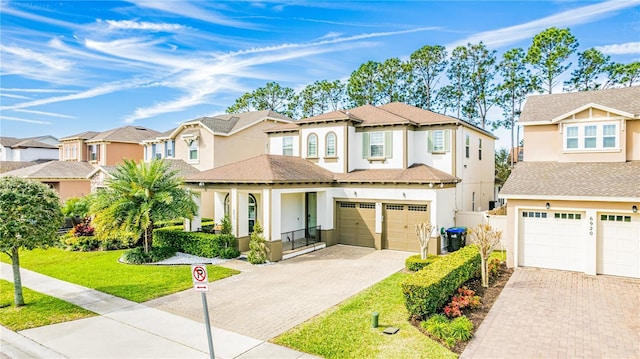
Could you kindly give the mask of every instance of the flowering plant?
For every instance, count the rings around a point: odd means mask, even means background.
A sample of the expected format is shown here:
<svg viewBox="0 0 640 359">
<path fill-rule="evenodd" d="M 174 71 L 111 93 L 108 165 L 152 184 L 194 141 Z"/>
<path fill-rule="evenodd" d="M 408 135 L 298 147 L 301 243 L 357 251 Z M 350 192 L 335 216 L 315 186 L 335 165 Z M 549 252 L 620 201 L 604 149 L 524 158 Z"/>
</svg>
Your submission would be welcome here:
<svg viewBox="0 0 640 359">
<path fill-rule="evenodd" d="M 465 286 L 458 289 L 458 294 L 453 296 L 451 302 L 444 307 L 444 312 L 447 317 L 457 317 L 462 315 L 462 309 L 467 308 L 478 308 L 480 305 L 480 297 L 476 295 L 474 291 L 470 289 Z"/>
</svg>

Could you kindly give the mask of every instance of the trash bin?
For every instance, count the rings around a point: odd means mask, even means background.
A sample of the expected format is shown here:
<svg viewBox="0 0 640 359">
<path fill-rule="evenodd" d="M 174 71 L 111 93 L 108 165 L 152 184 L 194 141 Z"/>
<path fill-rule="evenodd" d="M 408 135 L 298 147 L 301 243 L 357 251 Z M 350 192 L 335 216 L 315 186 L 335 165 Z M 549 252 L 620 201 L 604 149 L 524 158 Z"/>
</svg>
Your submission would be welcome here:
<svg viewBox="0 0 640 359">
<path fill-rule="evenodd" d="M 452 227 L 446 230 L 448 242 L 448 246 L 447 250 L 450 252 L 457 251 L 466 244 L 466 227 Z"/>
</svg>

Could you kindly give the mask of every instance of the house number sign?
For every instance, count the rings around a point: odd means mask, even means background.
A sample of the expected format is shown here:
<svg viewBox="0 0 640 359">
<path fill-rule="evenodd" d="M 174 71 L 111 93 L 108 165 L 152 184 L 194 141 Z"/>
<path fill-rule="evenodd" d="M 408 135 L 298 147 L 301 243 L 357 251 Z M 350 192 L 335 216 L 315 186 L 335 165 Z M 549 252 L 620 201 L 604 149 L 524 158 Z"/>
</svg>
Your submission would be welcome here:
<svg viewBox="0 0 640 359">
<path fill-rule="evenodd" d="M 593 216 L 590 216 L 589 221 L 589 235 L 593 235 L 593 230 L 594 220 Z"/>
</svg>

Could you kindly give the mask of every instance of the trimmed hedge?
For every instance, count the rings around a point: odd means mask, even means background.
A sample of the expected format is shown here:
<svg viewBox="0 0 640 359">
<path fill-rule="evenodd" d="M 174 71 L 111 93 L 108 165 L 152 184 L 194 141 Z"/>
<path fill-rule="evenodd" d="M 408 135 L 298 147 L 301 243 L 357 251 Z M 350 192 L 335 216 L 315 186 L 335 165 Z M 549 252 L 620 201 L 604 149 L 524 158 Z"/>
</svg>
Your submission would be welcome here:
<svg viewBox="0 0 640 359">
<path fill-rule="evenodd" d="M 453 253 L 441 258 L 430 265 L 408 277 L 402 284 L 402 290 L 405 297 L 405 306 L 412 317 L 426 318 L 435 313 L 446 304 L 453 293 L 464 283 L 478 276 L 481 260 L 478 248 L 474 245 L 469 245 Z"/>
<path fill-rule="evenodd" d="M 200 232 L 184 232 L 181 226 L 172 226 L 168 227 L 160 228 L 154 230 L 154 246 L 171 248 L 172 250 L 208 258 L 220 257 L 225 258 L 235 258 L 240 254 L 237 248 L 237 243 L 236 238 L 232 235 L 216 234 L 212 234 Z"/>
<path fill-rule="evenodd" d="M 409 256 L 405 261 L 405 266 L 407 270 L 415 272 L 420 270 L 439 259 L 441 257 L 434 255 L 429 255 L 424 261 L 421 257 L 421 253 L 416 255 Z"/>
</svg>

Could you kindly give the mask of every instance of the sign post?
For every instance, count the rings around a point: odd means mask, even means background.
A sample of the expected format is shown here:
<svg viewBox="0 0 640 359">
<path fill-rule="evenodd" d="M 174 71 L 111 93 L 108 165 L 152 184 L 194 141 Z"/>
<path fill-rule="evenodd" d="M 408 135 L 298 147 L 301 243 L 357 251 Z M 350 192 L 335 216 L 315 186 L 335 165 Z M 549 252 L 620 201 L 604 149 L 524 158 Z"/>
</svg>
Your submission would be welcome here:
<svg viewBox="0 0 640 359">
<path fill-rule="evenodd" d="M 206 292 L 208 292 L 208 277 L 207 272 L 206 265 L 202 264 L 195 264 L 191 266 L 192 277 L 193 279 L 194 288 L 197 292 L 201 292 L 204 314 L 205 324 L 207 333 L 209 350 L 210 355 L 210 359 L 215 359 L 210 324 L 207 301 L 206 296 Z"/>
</svg>

